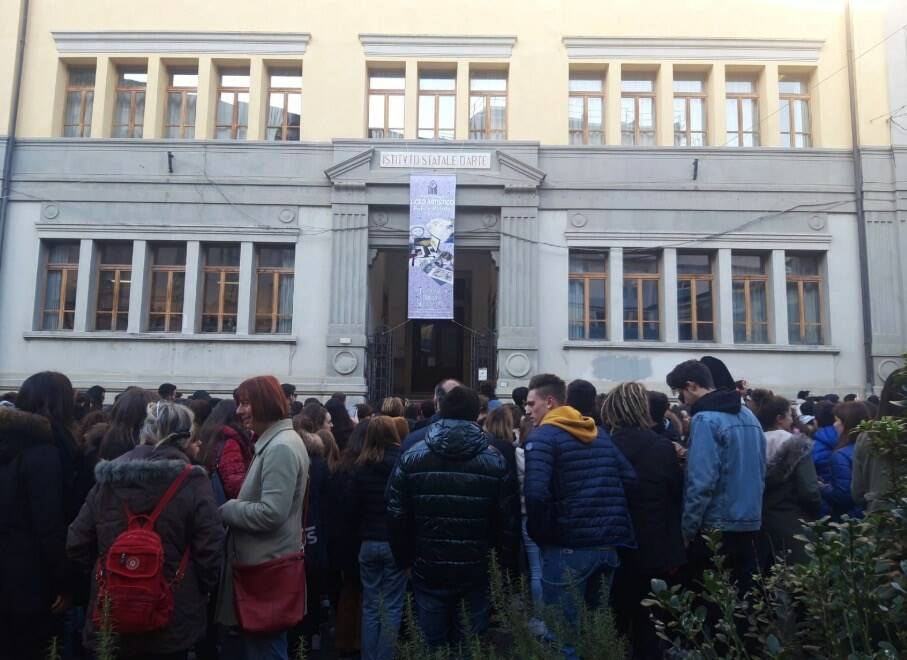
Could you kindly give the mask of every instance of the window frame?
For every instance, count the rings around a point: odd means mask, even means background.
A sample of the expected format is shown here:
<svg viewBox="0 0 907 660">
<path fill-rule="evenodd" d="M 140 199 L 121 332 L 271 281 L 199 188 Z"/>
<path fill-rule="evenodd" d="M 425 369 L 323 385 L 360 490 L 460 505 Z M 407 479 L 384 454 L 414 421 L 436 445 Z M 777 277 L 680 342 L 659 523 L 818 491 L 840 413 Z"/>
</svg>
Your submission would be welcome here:
<svg viewBox="0 0 907 660">
<path fill-rule="evenodd" d="M 637 302 L 636 309 L 637 317 L 636 321 L 628 321 L 625 316 L 626 308 L 626 296 L 623 296 L 622 313 L 622 326 L 625 338 L 628 324 L 637 323 L 637 337 L 634 341 L 642 341 L 646 342 L 661 341 L 663 336 L 664 311 L 662 301 L 663 292 L 662 275 L 662 255 L 655 250 L 655 262 L 657 266 L 657 273 L 634 273 L 623 270 L 622 277 L 622 287 L 629 281 L 635 281 Z M 657 285 L 658 315 L 658 339 L 644 339 L 644 324 L 652 322 L 644 320 L 643 281 L 655 281 Z"/>
<path fill-rule="evenodd" d="M 406 79 L 405 70 L 395 69 L 374 68 L 367 70 L 366 119 L 366 135 L 368 139 L 380 139 L 393 140 L 404 139 L 405 125 L 405 93 Z M 403 125 L 392 130 L 399 130 L 399 136 L 390 134 L 389 117 L 390 113 L 389 108 L 391 96 L 397 96 L 404 97 L 404 106 Z M 396 76 L 403 80 L 403 89 L 372 89 L 372 77 L 381 73 L 388 74 L 400 74 Z M 383 96 L 383 128 L 379 129 L 370 127 L 370 111 L 371 100 L 372 96 Z M 370 133 L 374 130 L 382 130 L 382 136 L 374 136 Z"/>
<path fill-rule="evenodd" d="M 166 246 L 166 244 L 151 245 L 151 265 L 149 269 L 150 274 L 148 314 L 149 324 L 149 332 L 181 332 L 183 319 L 185 318 L 185 293 L 182 293 L 181 312 L 172 312 L 174 286 L 173 281 L 176 273 L 184 274 L 184 287 L 185 285 L 186 263 L 179 265 L 168 265 L 155 263 L 154 250 L 159 247 Z M 164 312 L 151 312 L 151 298 L 154 292 L 154 277 L 155 273 L 167 273 L 167 286 Z M 151 317 L 164 316 L 164 330 L 151 330 L 150 325 Z M 180 327 L 175 329 L 170 328 L 171 321 L 173 316 L 180 316 Z"/>
<path fill-rule="evenodd" d="M 658 128 L 656 86 L 656 75 L 647 73 L 638 77 L 621 78 L 621 86 L 625 80 L 644 80 L 652 82 L 652 92 L 626 91 L 621 87 L 620 91 L 621 109 L 623 104 L 623 99 L 634 99 L 634 127 L 633 132 L 634 140 L 631 145 L 623 145 L 623 135 L 624 131 L 622 117 L 620 118 L 621 146 L 651 146 L 649 145 L 641 145 L 640 138 L 642 134 L 640 123 L 640 99 L 647 98 L 652 99 L 652 126 L 651 130 L 653 146 L 657 146 L 658 140 Z M 647 134 L 650 129 L 646 129 Z"/>
<path fill-rule="evenodd" d="M 725 92 L 725 101 L 734 99 L 737 117 L 737 131 L 729 131 L 726 123 L 725 130 L 726 146 L 731 142 L 727 138 L 728 133 L 737 132 L 737 144 L 735 148 L 748 148 L 759 147 L 761 143 L 761 136 L 759 116 L 759 102 L 758 81 L 754 78 L 749 78 L 745 76 L 733 77 L 730 82 L 740 82 L 744 81 L 752 84 L 753 92 Z M 754 116 L 754 125 L 750 131 L 744 130 L 743 117 L 743 100 L 753 100 Z M 747 147 L 744 143 L 743 137 L 748 134 L 753 134 L 753 147 Z"/>
<path fill-rule="evenodd" d="M 97 67 L 74 65 L 67 67 L 67 81 L 64 93 L 64 103 L 62 128 L 63 136 L 66 137 L 66 131 L 67 127 L 72 126 L 78 127 L 79 131 L 79 135 L 69 136 L 67 137 L 86 138 L 91 137 L 91 119 L 93 116 L 93 111 L 90 115 L 86 124 L 86 111 L 88 107 L 87 96 L 90 92 L 92 96 L 92 105 L 93 103 L 95 90 L 97 83 Z M 66 112 L 68 96 L 74 92 L 80 92 L 80 101 L 79 124 L 66 124 L 67 112 Z M 73 70 L 90 70 L 94 73 L 95 79 L 91 85 L 79 84 L 72 83 L 72 74 Z"/>
<path fill-rule="evenodd" d="M 732 292 L 734 283 L 739 282 L 744 283 L 744 320 L 745 340 L 737 343 L 751 344 L 756 343 L 753 339 L 757 325 L 765 325 L 765 335 L 769 338 L 770 322 L 768 302 L 769 294 L 769 275 L 766 268 L 766 256 L 757 255 L 760 259 L 763 272 L 759 274 L 732 274 Z M 754 320 L 751 286 L 752 282 L 762 282 L 766 298 L 766 317 L 764 322 L 758 322 Z"/>
<path fill-rule="evenodd" d="M 130 280 L 129 285 L 131 294 L 131 281 L 132 269 L 131 255 L 129 264 L 121 264 L 105 263 L 101 261 L 103 257 L 103 244 L 98 248 L 97 267 L 95 276 L 94 313 L 94 330 L 98 329 L 98 320 L 104 316 L 110 316 L 110 329 L 101 331 L 118 332 L 125 332 L 117 329 L 118 316 L 125 315 L 128 328 L 129 302 L 127 299 L 126 310 L 119 310 L 119 297 L 122 281 L 123 271 L 128 271 Z M 101 285 L 103 274 L 112 271 L 114 275 L 114 283 L 112 295 L 112 304 L 110 311 L 101 311 L 98 304 L 100 299 Z"/>
<path fill-rule="evenodd" d="M 165 136 L 170 128 L 178 128 L 180 133 L 179 138 L 166 138 L 170 139 L 195 139 L 195 120 L 190 124 L 188 120 L 188 95 L 194 93 L 196 97 L 196 121 L 197 119 L 198 85 L 198 67 L 193 70 L 196 78 L 196 83 L 195 87 L 176 86 L 174 82 L 175 75 L 185 75 L 193 69 L 189 67 L 182 68 L 176 67 L 168 70 L 169 80 L 167 90 L 167 108 L 165 115 L 163 128 Z M 171 94 L 181 94 L 180 116 L 179 118 L 180 124 L 169 124 L 169 101 Z M 191 127 L 192 137 L 185 135 Z"/>
<path fill-rule="evenodd" d="M 702 92 L 683 92 L 673 91 L 673 101 L 682 100 L 684 105 L 685 119 L 685 129 L 682 134 L 687 143 L 678 145 L 678 130 L 672 126 L 674 135 L 674 146 L 693 148 L 703 148 L 708 146 L 708 104 L 707 81 L 704 77 L 688 76 L 676 80 L 690 81 L 694 80 L 702 83 Z M 691 117 L 691 102 L 694 98 L 702 101 L 702 113 L 703 123 L 702 130 L 694 133 L 702 133 L 703 141 L 702 146 L 694 146 L 692 142 Z"/>
<path fill-rule="evenodd" d="M 714 264 L 713 254 L 706 254 L 709 260 L 709 273 L 680 273 L 679 268 L 676 275 L 678 292 L 682 281 L 690 281 L 691 318 L 689 322 L 691 326 L 691 339 L 678 339 L 682 342 L 716 342 L 716 323 L 715 319 L 716 299 Z M 702 321 L 698 319 L 697 288 L 697 282 L 709 282 L 712 314 L 710 320 Z M 711 325 L 712 339 L 702 339 L 698 338 L 700 323 Z M 681 326 L 688 323 L 680 318 L 679 307 L 678 303 L 678 337 Z M 684 255 L 680 254 L 678 260 Z"/>
<path fill-rule="evenodd" d="M 296 67 L 272 67 L 267 70 L 268 76 L 268 108 L 270 108 L 271 94 L 281 94 L 283 98 L 283 123 L 279 126 L 270 125 L 270 112 L 266 112 L 265 129 L 265 136 L 270 129 L 278 129 L 278 134 L 284 137 L 275 137 L 273 141 L 300 141 L 302 124 L 301 110 L 302 92 L 302 69 L 299 67 L 300 88 L 272 86 L 272 77 L 280 72 L 296 74 Z M 298 95 L 300 102 L 299 125 L 292 125 L 288 123 L 289 115 L 289 96 L 292 94 Z M 287 138 L 287 133 L 290 128 L 295 128 L 299 133 L 297 140 L 291 140 Z"/>
<path fill-rule="evenodd" d="M 590 329 L 592 325 L 590 310 L 590 284 L 592 280 L 604 282 L 604 319 L 594 323 L 604 327 L 604 342 L 609 339 L 609 302 L 608 273 L 610 253 L 606 250 L 593 250 L 577 249 L 576 253 L 593 253 L 604 258 L 604 272 L 570 272 L 568 264 L 568 292 L 570 283 L 576 281 L 583 281 L 583 335 L 582 340 L 591 341 L 600 341 L 590 337 Z"/>
<path fill-rule="evenodd" d="M 45 316 L 50 313 L 57 313 L 57 326 L 55 330 L 74 330 L 75 306 L 70 310 L 66 310 L 66 291 L 69 278 L 73 277 L 78 287 L 78 276 L 79 262 L 51 262 L 52 245 L 48 244 L 46 249 L 48 257 L 44 270 L 44 279 L 41 294 L 41 314 L 38 326 L 43 330 L 54 330 L 45 327 Z M 61 271 L 60 294 L 59 298 L 60 302 L 59 310 L 47 309 L 47 289 L 48 275 L 53 271 Z M 67 329 L 65 322 L 66 313 L 71 313 L 73 318 L 73 326 Z M 74 243 L 71 241 L 62 241 L 59 243 Z M 78 242 L 74 242 L 78 253 Z"/>
<path fill-rule="evenodd" d="M 823 254 L 793 253 L 784 256 L 796 257 L 798 256 L 815 257 L 819 259 L 819 273 L 815 275 L 793 275 L 785 272 L 785 304 L 787 304 L 787 289 L 789 284 L 797 283 L 797 295 L 799 318 L 793 321 L 788 317 L 788 329 L 793 324 L 798 328 L 800 341 L 793 341 L 792 337 L 788 336 L 788 343 L 802 345 L 824 345 L 826 341 L 823 315 L 825 311 L 825 296 L 823 288 L 823 276 L 821 270 L 821 260 L 825 258 Z M 804 284 L 815 284 L 818 294 L 818 322 L 813 324 L 806 323 L 806 315 L 804 289 Z M 818 328 L 819 339 L 818 343 L 814 344 L 806 341 L 807 326 L 814 326 Z"/>
<path fill-rule="evenodd" d="M 145 100 L 147 104 L 147 85 L 148 70 L 147 65 L 143 70 L 137 66 L 122 66 L 117 68 L 117 82 L 114 97 L 114 110 L 111 130 L 114 134 L 118 128 L 125 127 L 127 135 L 120 139 L 141 139 L 144 134 L 144 119 L 145 107 L 143 104 L 141 123 L 136 122 L 137 93 L 145 93 Z M 127 123 L 123 124 L 117 123 L 116 109 L 121 94 L 130 94 L 130 105 Z M 144 86 L 125 84 L 121 79 L 123 75 L 131 73 L 141 73 L 147 77 Z M 136 128 L 141 130 L 141 135 L 134 135 Z"/>
<path fill-rule="evenodd" d="M 454 90 L 423 90 L 421 86 L 423 77 L 423 70 L 419 72 L 417 88 L 417 117 L 416 134 L 418 139 L 449 139 L 439 137 L 440 130 L 453 130 L 453 135 L 450 139 L 456 139 L 456 115 L 457 77 L 456 70 L 429 70 L 424 71 L 427 74 L 443 72 L 448 75 L 453 74 L 452 78 L 454 83 Z M 420 117 L 421 101 L 423 97 L 432 97 L 434 115 L 433 122 L 432 137 L 428 138 L 424 138 L 418 135 L 421 131 L 426 130 L 420 127 Z M 454 97 L 454 108 L 453 129 L 440 129 L 439 123 L 440 107 L 440 97 Z"/>
<path fill-rule="evenodd" d="M 779 138 L 783 141 L 787 135 L 788 144 L 782 146 L 788 148 L 812 148 L 813 144 L 812 137 L 812 124 L 811 99 L 807 79 L 794 76 L 792 78 L 801 83 L 806 91 L 798 94 L 787 92 L 779 92 L 779 101 L 782 105 L 786 100 L 788 106 L 787 111 L 790 131 L 786 132 L 779 129 Z M 808 120 L 809 131 L 804 133 L 795 131 L 795 119 L 796 115 L 795 108 L 798 101 L 804 103 Z M 800 147 L 796 146 L 796 136 L 800 135 L 804 136 L 804 146 Z"/>
<path fill-rule="evenodd" d="M 256 334 L 292 334 L 278 332 L 279 323 L 283 319 L 289 319 L 292 326 L 293 312 L 292 307 L 289 315 L 279 315 L 280 279 L 282 275 L 291 275 L 295 292 L 295 265 L 284 267 L 278 266 L 262 266 L 256 262 L 255 284 L 256 296 L 261 275 L 272 275 L 270 286 L 271 292 L 270 308 L 271 312 L 267 314 L 259 314 L 257 307 L 258 300 L 256 298 L 256 306 L 253 325 Z M 270 318 L 271 327 L 270 331 L 257 331 L 259 318 L 263 319 Z M 273 248 L 278 247 L 290 250 L 295 264 L 295 245 L 268 245 L 263 247 Z M 258 263 L 258 254 L 255 259 Z"/>
<path fill-rule="evenodd" d="M 481 70 L 470 72 L 469 85 L 469 115 L 468 122 L 469 140 L 503 141 L 508 139 L 509 127 L 509 71 L 487 71 Z M 474 77 L 478 73 L 501 73 L 504 81 L 504 91 L 476 91 L 472 90 L 473 83 Z M 491 98 L 504 98 L 504 122 L 502 131 L 503 135 L 499 138 L 490 137 L 491 132 L 496 129 L 491 128 Z M 472 136 L 476 131 L 471 127 L 472 111 L 474 99 L 482 99 L 483 109 L 483 127 L 481 131 L 482 135 L 478 137 Z"/>
<path fill-rule="evenodd" d="M 248 116 L 246 124 L 239 124 L 239 95 L 245 93 L 248 97 L 247 104 L 251 105 L 251 68 L 231 67 L 218 69 L 217 99 L 216 104 L 220 103 L 221 94 L 233 94 L 231 125 L 217 123 L 217 110 L 215 108 L 215 139 L 224 140 L 231 140 L 248 139 Z M 223 78 L 227 75 L 244 75 L 249 77 L 249 85 L 245 87 L 231 86 L 223 86 Z M 230 138 L 216 138 L 218 129 L 230 128 Z M 246 131 L 246 138 L 238 138 L 237 133 L 243 127 Z"/>
<path fill-rule="evenodd" d="M 237 287 L 239 287 L 240 262 L 235 266 L 211 265 L 207 264 L 207 249 L 215 247 L 236 247 L 230 244 L 210 244 L 205 247 L 205 261 L 202 271 L 202 285 L 203 289 L 201 313 L 199 315 L 202 334 L 235 334 L 236 330 L 231 333 L 223 331 L 225 317 L 234 317 L 238 329 L 239 312 L 238 301 L 236 313 L 224 313 L 225 304 L 226 276 L 230 274 L 236 274 Z M 205 313 L 207 289 L 207 277 L 208 273 L 218 273 L 218 310 L 216 314 Z M 217 322 L 217 331 L 204 331 L 205 318 L 216 316 Z"/>
<path fill-rule="evenodd" d="M 601 130 L 601 142 L 594 146 L 605 145 L 605 112 L 606 108 L 605 93 L 606 86 L 604 73 L 595 73 L 581 76 L 581 72 L 571 72 L 568 79 L 568 144 L 578 144 L 571 141 L 574 135 L 579 133 L 581 137 L 580 145 L 590 145 L 589 138 L 589 98 L 601 100 L 602 115 Z M 583 107 L 582 128 L 579 132 L 569 127 L 569 103 L 572 98 L 582 99 Z M 601 82 L 601 92 L 570 91 L 569 86 L 573 80 L 593 80 Z"/>
</svg>

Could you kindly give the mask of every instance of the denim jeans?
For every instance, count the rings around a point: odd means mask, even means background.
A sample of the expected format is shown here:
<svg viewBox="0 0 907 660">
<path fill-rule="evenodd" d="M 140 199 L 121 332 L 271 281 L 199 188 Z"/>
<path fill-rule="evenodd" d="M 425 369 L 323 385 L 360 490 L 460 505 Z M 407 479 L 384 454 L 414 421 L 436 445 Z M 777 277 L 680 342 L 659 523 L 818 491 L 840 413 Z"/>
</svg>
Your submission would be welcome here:
<svg viewBox="0 0 907 660">
<path fill-rule="evenodd" d="M 431 648 L 447 644 L 455 645 L 465 637 L 473 635 L 480 635 L 487 630 L 489 623 L 490 599 L 486 588 L 462 591 L 434 590 L 418 584 L 414 584 L 414 596 L 417 621 L 426 642 Z M 465 606 L 466 616 L 470 629 L 466 631 L 462 630 L 462 611 Z"/>
<path fill-rule="evenodd" d="M 388 542 L 364 541 L 361 545 L 359 556 L 362 594 L 361 659 L 366 660 L 392 660 L 402 616 L 407 581 L 404 572 L 397 567 Z"/>
<path fill-rule="evenodd" d="M 538 606 L 543 602 L 542 583 L 542 557 L 540 548 L 531 538 L 528 533 L 526 518 L 522 518 L 522 536 L 527 559 L 529 578 L 530 591 L 532 599 L 534 605 Z"/>
<path fill-rule="evenodd" d="M 261 635 L 244 633 L 235 629 L 221 629 L 221 659 L 226 660 L 288 660 L 287 632 Z"/>
</svg>

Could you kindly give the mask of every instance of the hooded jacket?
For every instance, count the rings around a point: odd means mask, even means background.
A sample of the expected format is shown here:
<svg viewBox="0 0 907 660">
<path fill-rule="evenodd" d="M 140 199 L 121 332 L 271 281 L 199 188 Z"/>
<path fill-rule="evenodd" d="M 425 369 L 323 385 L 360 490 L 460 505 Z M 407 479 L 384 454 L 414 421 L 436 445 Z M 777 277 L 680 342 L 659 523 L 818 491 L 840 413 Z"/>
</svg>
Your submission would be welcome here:
<svg viewBox="0 0 907 660">
<path fill-rule="evenodd" d="M 124 656 L 136 654 L 170 654 L 188 650 L 205 635 L 208 596 L 216 587 L 222 563 L 224 533 L 206 471 L 198 465 L 192 471 L 158 519 L 155 528 L 164 545 L 164 575 L 169 579 L 174 575 L 188 543 L 189 561 L 185 576 L 174 592 L 174 611 L 171 621 L 164 629 L 151 633 L 121 636 L 117 642 Z M 166 446 L 157 449 L 142 445 L 115 460 L 99 462 L 95 470 L 96 484 L 69 530 L 66 548 L 71 559 L 83 565 L 94 566 L 97 560 L 104 557 L 114 540 L 128 528 L 124 505 L 134 514 L 150 513 L 174 480 L 189 462 L 187 456 L 176 447 Z M 91 617 L 97 598 L 97 582 L 93 579 L 84 633 L 86 645 L 94 646 L 94 630 Z"/>
<path fill-rule="evenodd" d="M 37 415 L 2 406 L 0 410 L 0 557 L 0 615 L 16 612 L 18 616 L 50 616 L 50 607 L 55 597 L 65 591 L 65 547 L 66 529 L 61 462 L 48 419 Z"/>
<path fill-rule="evenodd" d="M 737 391 L 713 391 L 703 396 L 693 404 L 686 475 L 682 528 L 685 539 L 692 540 L 701 530 L 712 529 L 726 531 L 756 531 L 760 529 L 766 458 L 766 440 L 761 426 L 753 413 L 741 404 Z"/>
<path fill-rule="evenodd" d="M 624 484 L 636 479 L 634 470 L 624 456 L 617 450 L 607 433 L 570 406 L 559 406 L 549 412 L 528 438 L 525 448 L 525 473 L 524 492 L 529 535 L 541 546 L 554 546 L 568 548 L 625 547 L 635 548 L 636 544 L 624 491 Z"/>
<path fill-rule="evenodd" d="M 831 478 L 831 464 L 832 454 L 838 441 L 838 432 L 834 425 L 830 425 L 818 429 L 813 436 L 813 444 L 811 453 L 817 475 L 819 479 L 826 483 L 830 482 Z"/>
<path fill-rule="evenodd" d="M 387 490 L 387 507 L 389 539 L 398 566 L 412 566 L 414 584 L 419 588 L 440 591 L 464 591 L 486 587 L 488 583 L 489 554 L 493 548 L 501 558 L 515 556 L 518 536 L 515 503 L 516 489 L 506 462 L 498 451 L 489 446 L 488 438 L 475 422 L 442 418 L 428 427 L 426 438 L 404 453 L 395 466 Z"/>
</svg>

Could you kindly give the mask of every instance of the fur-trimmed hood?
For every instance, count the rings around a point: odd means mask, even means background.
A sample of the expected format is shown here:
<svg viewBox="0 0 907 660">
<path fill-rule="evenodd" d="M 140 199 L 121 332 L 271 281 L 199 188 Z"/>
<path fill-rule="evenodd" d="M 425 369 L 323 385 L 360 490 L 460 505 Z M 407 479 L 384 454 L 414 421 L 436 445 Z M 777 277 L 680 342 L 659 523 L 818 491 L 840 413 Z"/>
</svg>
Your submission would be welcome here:
<svg viewBox="0 0 907 660">
<path fill-rule="evenodd" d="M 27 446 L 35 444 L 49 444 L 53 442 L 53 435 L 50 422 L 43 416 L 7 407 L 0 407 L 0 464 L 8 463 L 15 459 Z"/>
<path fill-rule="evenodd" d="M 793 473 L 800 461 L 807 457 L 811 457 L 812 441 L 807 435 L 794 435 L 787 432 L 778 430 L 766 432 L 767 439 L 770 434 L 779 434 L 777 440 L 777 448 L 767 460 L 765 481 L 767 486 L 783 482 Z"/>
</svg>

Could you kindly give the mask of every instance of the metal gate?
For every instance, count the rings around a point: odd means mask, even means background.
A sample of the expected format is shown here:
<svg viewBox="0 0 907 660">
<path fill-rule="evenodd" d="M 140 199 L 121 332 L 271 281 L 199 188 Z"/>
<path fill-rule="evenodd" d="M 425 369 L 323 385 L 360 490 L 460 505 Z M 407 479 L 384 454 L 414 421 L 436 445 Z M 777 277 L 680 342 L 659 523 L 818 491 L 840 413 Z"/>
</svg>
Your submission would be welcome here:
<svg viewBox="0 0 907 660">
<path fill-rule="evenodd" d="M 485 380 L 495 383 L 497 379 L 496 365 L 497 351 L 497 333 L 493 330 L 470 332 L 471 339 L 470 344 L 471 357 L 470 361 L 471 371 L 465 380 L 470 387 L 477 389 L 481 381 Z M 480 379 L 480 370 L 484 370 L 486 378 Z"/>
<path fill-rule="evenodd" d="M 387 397 L 393 395 L 393 379 L 394 333 L 386 326 L 381 326 L 368 336 L 367 351 L 367 373 L 368 403 L 380 403 Z"/>
</svg>

